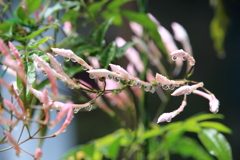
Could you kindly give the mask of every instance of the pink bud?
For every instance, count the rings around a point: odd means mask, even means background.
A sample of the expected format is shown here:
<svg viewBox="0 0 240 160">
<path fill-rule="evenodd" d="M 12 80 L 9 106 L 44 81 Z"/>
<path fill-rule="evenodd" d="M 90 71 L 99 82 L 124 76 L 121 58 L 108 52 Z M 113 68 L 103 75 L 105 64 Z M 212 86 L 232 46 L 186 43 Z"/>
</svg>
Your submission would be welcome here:
<svg viewBox="0 0 240 160">
<path fill-rule="evenodd" d="M 160 26 L 160 22 L 150 13 L 147 13 L 147 15 L 151 20 L 152 21 L 158 26 Z"/>
<path fill-rule="evenodd" d="M 192 66 L 196 65 L 195 64 L 195 59 L 186 52 L 181 49 L 179 50 L 177 50 L 169 54 L 172 56 L 172 60 L 174 61 L 178 59 L 176 58 L 181 58 L 183 61 L 188 60 L 189 61 L 189 65 Z"/>
<path fill-rule="evenodd" d="M 209 95 L 211 96 L 211 98 L 209 102 L 210 110 L 211 112 L 215 114 L 219 111 L 219 107 L 220 103 L 218 99 L 214 96 L 214 94 Z"/>
<path fill-rule="evenodd" d="M 17 157 L 18 156 L 20 155 L 20 148 L 17 142 L 11 134 L 10 132 L 6 131 L 4 132 L 7 138 L 7 142 L 15 149 Z"/>
<path fill-rule="evenodd" d="M 66 108 L 68 112 L 67 115 L 66 119 L 65 120 L 65 121 L 62 126 L 55 134 L 57 136 L 61 133 L 66 130 L 67 127 L 70 123 L 73 117 L 73 108 L 72 103 L 66 103 L 64 108 Z M 57 116 L 56 121 L 58 118 Z M 65 112 L 64 110 L 63 112 Z M 60 119 L 60 116 L 59 117 Z"/>
<path fill-rule="evenodd" d="M 67 21 L 65 22 L 64 23 L 63 30 L 67 36 L 71 35 L 73 27 L 72 26 L 71 22 Z"/>
<path fill-rule="evenodd" d="M 9 56 L 10 54 L 8 50 L 8 47 L 7 46 L 1 38 L 0 39 L 0 53 L 1 51 L 4 56 Z"/>
<path fill-rule="evenodd" d="M 53 21 L 53 16 L 51 14 L 47 19 L 48 24 L 49 23 Z"/>
<path fill-rule="evenodd" d="M 181 112 L 182 112 L 187 103 L 185 102 L 187 101 L 183 100 L 181 106 L 176 110 L 172 112 L 167 113 L 163 113 L 158 119 L 158 120 L 157 124 L 158 123 L 167 121 L 165 122 L 171 122 L 172 118 L 173 118 Z"/>
<path fill-rule="evenodd" d="M 194 90 L 193 93 L 196 94 L 197 94 L 209 100 L 209 107 L 211 108 L 209 108 L 211 112 L 215 114 L 219 111 L 219 107 L 220 103 L 218 99 L 216 98 L 214 94 L 211 93 L 209 94 L 206 93 L 198 90 Z"/>
<path fill-rule="evenodd" d="M 74 54 L 71 50 L 67 49 L 51 48 L 53 52 L 54 52 L 62 56 L 73 59 L 81 65 L 87 69 L 89 69 L 89 70 L 93 68 L 87 64 L 83 59 Z"/>
<path fill-rule="evenodd" d="M 139 73 L 143 72 L 144 68 L 144 66 L 139 54 L 137 50 L 132 47 L 131 47 L 126 51 L 125 55 L 129 61 L 133 64 L 134 64 L 134 65 L 138 72 L 141 72 Z M 126 42 L 123 38 L 119 37 L 116 38 L 116 43 L 118 47 L 119 47 L 123 46 Z"/>
<path fill-rule="evenodd" d="M 12 103 L 6 99 L 4 99 L 4 101 L 9 108 L 9 109 L 15 113 L 18 118 L 22 117 L 22 115 Z"/>
<path fill-rule="evenodd" d="M 68 113 L 70 112 L 68 111 L 72 111 L 72 103 L 66 103 L 62 108 L 60 112 L 58 114 L 55 120 L 51 122 L 50 123 L 51 126 L 56 124 L 62 119 L 63 119 L 64 116 Z"/>
<path fill-rule="evenodd" d="M 200 83 L 190 86 L 186 85 L 179 88 L 174 91 L 171 95 L 173 96 L 177 96 L 186 94 L 187 95 L 192 94 L 190 93 L 200 87 L 203 87 L 203 83 L 201 81 Z"/>
<path fill-rule="evenodd" d="M 141 37 L 143 32 L 143 29 L 141 25 L 137 23 L 133 22 L 130 22 L 129 24 L 131 29 L 134 33 L 136 36 Z"/>
<path fill-rule="evenodd" d="M 34 158 L 37 158 L 35 159 L 40 160 L 41 156 L 42 158 L 43 153 L 41 149 L 39 148 L 37 148 L 35 152 L 35 154 Z"/>
<path fill-rule="evenodd" d="M 5 118 L 0 116 L 0 123 L 3 124 L 11 125 L 11 126 L 15 125 L 17 121 L 14 121 L 6 119 Z"/>
<path fill-rule="evenodd" d="M 167 79 L 166 77 L 158 73 L 156 73 L 156 77 L 155 77 L 157 82 L 161 84 L 162 85 L 167 85 L 171 84 L 180 85 L 186 83 L 183 81 L 176 81 Z"/>
</svg>

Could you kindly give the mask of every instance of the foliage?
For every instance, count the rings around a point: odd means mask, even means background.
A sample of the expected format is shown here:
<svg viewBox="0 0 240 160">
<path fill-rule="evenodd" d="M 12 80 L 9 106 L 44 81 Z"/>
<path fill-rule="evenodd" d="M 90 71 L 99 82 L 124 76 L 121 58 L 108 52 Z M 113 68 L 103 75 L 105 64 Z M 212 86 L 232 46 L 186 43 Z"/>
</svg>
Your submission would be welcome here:
<svg viewBox="0 0 240 160">
<path fill-rule="evenodd" d="M 223 119 L 223 115 L 218 114 L 219 100 L 199 82 L 193 81 L 189 79 L 194 70 L 195 61 L 186 32 L 180 24 L 175 23 L 175 37 L 184 36 L 176 40 L 183 44 L 184 51 L 178 49 L 172 35 L 150 14 L 136 12 L 120 8 L 132 0 L 113 0 L 91 1 L 87 3 L 83 0 L 77 1 L 61 1 L 54 3 L 48 0 L 42 1 L 25 0 L 19 3 L 18 7 L 12 12 L 11 3 L 0 2 L 3 16 L 9 11 L 13 17 L 4 16 L 0 17 L 0 48 L 1 64 L 5 69 L 0 78 L 0 86 L 7 89 L 12 97 L 9 101 L 4 95 L 0 95 L 0 123 L 2 127 L 2 138 L 0 144 L 8 143 L 10 147 L 0 150 L 0 152 L 14 148 L 18 156 L 21 150 L 38 160 L 42 157 L 42 142 L 37 145 L 35 154 L 30 153 L 21 148 L 21 144 L 33 139 L 39 139 L 40 143 L 44 139 L 55 137 L 64 131 L 73 118 L 73 113 L 77 114 L 80 111 L 91 111 L 93 106 L 101 109 L 119 124 L 119 129 L 112 133 L 83 145 L 77 146 L 66 154 L 62 159 L 102 159 L 106 158 L 113 159 L 170 159 L 172 154 L 178 154 L 184 158 L 189 157 L 196 159 L 212 160 L 214 155 L 219 160 L 232 159 L 231 148 L 225 137 L 221 132 L 231 134 L 231 130 L 221 123 L 211 119 Z M 199 114 L 184 120 L 163 125 L 155 124 L 162 122 L 169 122 L 184 110 L 189 94 L 197 94 L 209 100 L 210 111 L 215 114 Z M 127 18 L 134 34 L 132 41 L 126 42 L 119 37 L 109 42 L 106 35 L 112 25 L 121 26 L 123 22 L 123 17 Z M 72 102 L 65 103 L 62 95 L 58 91 L 56 80 L 64 82 L 71 89 L 80 96 Z M 160 106 L 153 121 L 149 116 L 146 100 L 150 93 L 154 93 L 157 91 Z M 175 91 L 170 96 L 178 96 L 183 95 L 182 105 L 173 112 L 163 113 L 164 107 L 168 103 L 171 89 Z M 3 79 L 9 68 L 15 72 L 17 86 L 8 83 Z M 58 131 L 50 135 L 46 135 L 48 128 L 53 126 L 65 117 L 63 125 Z M 19 122 L 23 122 L 20 136 L 15 138 L 11 135 L 15 126 L 20 125 Z M 78 79 L 77 74 L 80 72 L 86 72 L 91 78 L 87 79 Z M 49 112 L 53 109 L 57 110 L 56 120 L 50 121 Z M 91 30 L 83 35 L 76 32 L 86 26 L 90 26 Z M 121 64 L 119 60 L 124 57 L 126 69 L 112 63 Z M 30 127 L 33 122 L 39 124 L 39 128 L 33 132 Z M 61 65 L 54 56 L 63 56 L 65 62 Z M 187 76 L 182 76 L 182 79 L 174 80 L 183 69 Z M 20 141 L 24 129 L 28 132 L 29 137 Z M 43 80 L 38 80 L 39 70 L 47 77 Z M 199 136 L 199 141 L 187 135 L 191 132 Z M 61 41 L 57 41 L 58 33 L 64 33 L 64 37 Z M 44 36 L 45 31 L 53 31 L 53 36 Z M 95 79 L 95 85 L 90 79 Z M 219 42 L 217 47 L 222 47 Z M 156 71 L 156 77 L 152 76 Z"/>
</svg>

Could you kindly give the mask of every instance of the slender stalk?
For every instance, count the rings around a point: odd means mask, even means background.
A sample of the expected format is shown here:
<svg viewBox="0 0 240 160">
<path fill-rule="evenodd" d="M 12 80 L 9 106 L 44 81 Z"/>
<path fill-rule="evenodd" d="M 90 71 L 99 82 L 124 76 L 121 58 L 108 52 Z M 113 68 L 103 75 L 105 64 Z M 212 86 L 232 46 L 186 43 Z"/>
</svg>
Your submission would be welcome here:
<svg viewBox="0 0 240 160">
<path fill-rule="evenodd" d="M 80 0 L 81 3 L 84 9 L 85 9 L 89 16 L 96 28 L 97 27 L 99 26 L 97 22 L 90 11 L 89 11 L 87 6 L 84 1 L 85 0 Z"/>
</svg>

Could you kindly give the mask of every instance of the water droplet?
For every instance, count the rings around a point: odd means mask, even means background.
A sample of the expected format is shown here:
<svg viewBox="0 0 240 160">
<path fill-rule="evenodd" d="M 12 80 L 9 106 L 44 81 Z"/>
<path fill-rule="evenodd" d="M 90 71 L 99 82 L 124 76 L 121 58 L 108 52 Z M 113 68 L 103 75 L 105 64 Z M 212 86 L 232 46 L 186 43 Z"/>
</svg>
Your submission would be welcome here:
<svg viewBox="0 0 240 160">
<path fill-rule="evenodd" d="M 64 61 L 68 62 L 70 59 L 69 57 L 64 57 Z"/>
<path fill-rule="evenodd" d="M 172 56 L 172 60 L 175 61 L 179 58 L 176 56 Z"/>
<path fill-rule="evenodd" d="M 151 86 L 149 92 L 154 93 L 156 90 L 154 86 Z"/>
<path fill-rule="evenodd" d="M 176 83 L 175 87 L 179 87 L 181 85 L 177 84 Z"/>
<path fill-rule="evenodd" d="M 182 60 L 185 61 L 187 60 L 187 57 L 183 56 L 185 57 L 182 57 Z"/>
<path fill-rule="evenodd" d="M 158 82 L 158 84 L 157 84 L 160 88 L 162 85 L 162 84 Z"/>
<path fill-rule="evenodd" d="M 93 79 L 96 77 L 92 74 L 89 74 L 89 76 L 92 80 Z"/>
<path fill-rule="evenodd" d="M 56 110 L 57 114 L 62 110 L 58 109 Z"/>
<path fill-rule="evenodd" d="M 167 122 L 171 122 L 171 119 L 168 119 Z"/>
<path fill-rule="evenodd" d="M 112 79 L 114 78 L 113 75 L 109 74 L 111 75 L 107 75 L 107 78 L 111 80 Z"/>
<path fill-rule="evenodd" d="M 118 83 L 120 83 L 121 79 L 118 77 L 114 77 L 114 80 Z"/>
<path fill-rule="evenodd" d="M 170 84 L 169 87 L 170 90 L 174 90 L 175 86 L 174 84 Z"/>
<path fill-rule="evenodd" d="M 66 85 L 69 87 L 67 88 L 74 89 L 74 86 L 71 84 Z"/>
<path fill-rule="evenodd" d="M 75 114 L 79 112 L 80 108 L 73 108 L 73 113 Z"/>
<path fill-rule="evenodd" d="M 169 86 L 167 85 L 162 85 L 162 89 L 164 90 L 168 90 L 169 88 Z"/>
<path fill-rule="evenodd" d="M 41 73 L 42 73 L 42 75 L 46 76 L 47 74 L 43 69 Z"/>
<path fill-rule="evenodd" d="M 113 93 L 115 94 L 119 94 L 120 92 L 120 90 L 114 90 Z"/>
<path fill-rule="evenodd" d="M 52 55 L 56 56 L 59 55 L 55 52 L 53 52 Z"/>
<path fill-rule="evenodd" d="M 62 131 L 62 132 L 66 132 L 66 129 Z"/>
<path fill-rule="evenodd" d="M 142 86 L 142 84 L 138 82 L 135 82 L 135 85 L 139 88 L 143 87 Z"/>
<path fill-rule="evenodd" d="M 211 155 L 215 155 L 215 153 L 212 149 L 210 152 Z"/>
<path fill-rule="evenodd" d="M 129 85 L 132 86 L 136 83 L 135 82 L 134 80 L 130 80 Z"/>
<path fill-rule="evenodd" d="M 83 70 L 87 70 L 86 66 L 81 66 Z"/>
<path fill-rule="evenodd" d="M 189 91 L 185 94 L 188 95 L 192 94 L 191 93 L 191 91 Z"/>
<path fill-rule="evenodd" d="M 62 81 L 66 81 L 67 79 L 67 78 L 62 76 L 61 79 Z"/>
<path fill-rule="evenodd" d="M 42 69 L 41 65 L 37 64 L 37 68 L 40 69 Z"/>
<path fill-rule="evenodd" d="M 73 62 L 75 62 L 77 61 L 73 58 L 71 58 L 72 63 Z"/>
<path fill-rule="evenodd" d="M 92 109 L 92 105 L 90 105 L 87 107 L 86 108 L 87 111 L 91 111 Z"/>
<path fill-rule="evenodd" d="M 87 95 L 92 95 L 92 92 L 86 92 Z"/>
<path fill-rule="evenodd" d="M 146 85 L 145 84 L 144 89 L 147 93 L 150 89 L 150 86 Z"/>
</svg>

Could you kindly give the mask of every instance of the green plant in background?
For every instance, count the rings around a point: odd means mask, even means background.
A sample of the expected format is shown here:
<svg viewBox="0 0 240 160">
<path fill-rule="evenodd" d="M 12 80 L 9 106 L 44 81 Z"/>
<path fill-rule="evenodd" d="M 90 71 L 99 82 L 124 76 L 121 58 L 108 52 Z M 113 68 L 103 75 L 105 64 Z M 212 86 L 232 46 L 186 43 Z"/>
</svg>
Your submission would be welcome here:
<svg viewBox="0 0 240 160">
<path fill-rule="evenodd" d="M 22 150 L 36 159 L 42 158 L 42 140 L 57 136 L 66 129 L 73 117 L 73 113 L 77 114 L 80 111 L 89 111 L 95 107 L 99 107 L 118 123 L 119 129 L 110 134 L 74 148 L 65 155 L 63 159 L 143 159 L 170 159 L 170 154 L 178 154 L 184 157 L 208 160 L 214 159 L 211 154 L 221 160 L 232 159 L 230 146 L 222 133 L 231 133 L 230 129 L 222 124 L 210 119 L 224 119 L 222 114 L 199 114 L 182 121 L 170 123 L 166 125 L 159 125 L 155 122 L 168 122 L 182 111 L 187 103 L 187 95 L 192 93 L 197 94 L 209 100 L 210 112 L 218 113 L 219 102 L 212 93 L 203 87 L 203 83 L 190 80 L 195 63 L 187 34 L 183 27 L 177 23 L 172 24 L 175 39 L 181 43 L 184 50 L 179 50 L 175 43 L 171 34 L 150 14 L 146 14 L 146 1 L 138 1 L 141 13 L 122 9 L 121 6 L 129 2 L 128 0 L 76 1 L 38 1 L 26 0 L 19 3 L 18 7 L 13 12 L 10 2 L 0 2 L 2 8 L 1 13 L 0 36 L 1 66 L 5 68 L 0 79 L 1 86 L 5 87 L 12 97 L 9 101 L 3 94 L 1 99 L 1 112 L 8 113 L 0 116 L 0 120 L 2 128 L 2 138 L 0 143 L 7 143 L 11 146 L 0 151 L 4 151 L 14 147 L 18 156 Z M 121 26 L 123 16 L 130 21 L 130 26 L 135 34 L 130 42 L 126 42 L 118 36 L 113 42 L 107 42 L 106 33 L 111 25 Z M 159 109 L 154 120 L 150 120 L 147 100 L 150 94 L 156 92 L 160 101 Z M 165 107 L 169 100 L 170 95 L 175 96 L 184 95 L 182 103 L 178 109 L 169 113 L 163 113 Z M 58 93 L 57 80 L 63 82 L 73 91 L 77 98 L 72 95 L 72 102 L 68 102 Z M 40 142 L 36 148 L 35 155 L 21 148 L 21 144 L 32 139 L 39 139 Z M 17 85 L 9 84 L 2 79 L 10 69 L 15 72 Z M 47 129 L 55 125 L 66 116 L 66 118 L 61 128 L 55 133 L 51 135 L 46 135 Z M 23 126 L 19 137 L 12 137 L 13 128 L 17 125 Z M 85 72 L 89 73 L 89 79 L 78 79 L 75 75 L 80 72 Z M 186 64 L 186 74 L 180 80 L 173 80 L 181 71 Z M 86 34 L 82 35 L 76 32 L 86 26 L 91 26 L 91 30 Z M 58 110 L 55 120 L 50 121 L 49 112 L 53 109 Z M 197 134 L 202 144 L 184 133 L 192 132 Z M 121 68 L 118 59 L 127 58 L 126 69 Z M 54 56 L 63 55 L 65 62 L 61 65 Z M 39 123 L 39 127 L 36 131 L 31 130 L 31 123 Z M 44 37 L 43 33 L 48 30 L 53 32 L 53 36 Z M 39 72 L 48 77 L 42 81 L 38 81 Z M 25 130 L 29 134 L 28 138 L 21 140 L 21 135 Z M 61 41 L 57 41 L 59 31 L 65 35 Z M 47 92 L 46 88 L 51 88 L 51 93 Z M 94 86 L 91 79 L 95 79 Z"/>
</svg>

